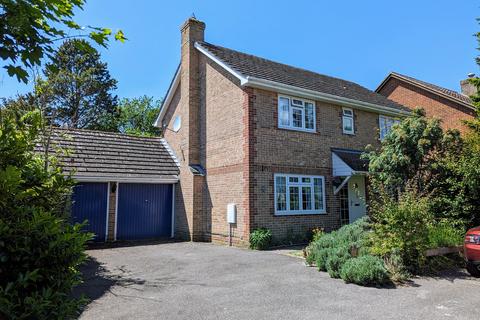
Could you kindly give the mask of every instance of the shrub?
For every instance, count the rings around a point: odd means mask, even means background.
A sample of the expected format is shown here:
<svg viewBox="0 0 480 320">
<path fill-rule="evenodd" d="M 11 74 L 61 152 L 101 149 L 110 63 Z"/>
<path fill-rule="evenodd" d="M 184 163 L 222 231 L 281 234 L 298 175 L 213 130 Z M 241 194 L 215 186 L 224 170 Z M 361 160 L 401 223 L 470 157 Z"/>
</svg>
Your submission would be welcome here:
<svg viewBox="0 0 480 320">
<path fill-rule="evenodd" d="M 316 241 L 314 242 L 314 246 L 319 249 L 326 248 L 330 248 L 336 246 L 337 244 L 336 232 L 335 231 L 328 234 L 325 234 Z"/>
<path fill-rule="evenodd" d="M 331 248 L 323 248 L 319 250 L 318 250 L 315 255 L 315 259 L 316 265 L 319 271 L 327 271 L 327 267 L 326 266 L 329 255 L 333 249 Z"/>
<path fill-rule="evenodd" d="M 366 240 L 368 239 L 367 235 L 370 228 L 370 223 L 367 216 L 357 220 L 353 223 L 345 225 L 338 230 L 335 235 L 336 239 L 335 241 L 339 244 L 346 245 L 351 245 L 355 244 L 358 248 L 364 245 Z"/>
<path fill-rule="evenodd" d="M 457 228 L 447 221 L 442 221 L 440 222 L 429 225 L 428 230 L 428 242 L 429 248 L 433 248 L 454 246 L 461 245 L 464 239 L 464 232 L 463 228 Z"/>
<path fill-rule="evenodd" d="M 419 197 L 415 192 L 407 191 L 401 195 L 397 201 L 387 196 L 382 196 L 380 202 L 372 206 L 372 216 L 374 220 L 373 228 L 373 232 L 371 236 L 372 244 L 372 254 L 380 256 L 387 256 L 397 250 L 405 266 L 412 272 L 418 271 L 425 264 L 426 258 L 425 254 L 428 247 L 428 226 L 432 218 L 427 197 Z"/>
<path fill-rule="evenodd" d="M 403 282 L 409 279 L 411 276 L 407 269 L 404 265 L 401 257 L 397 250 L 393 250 L 390 254 L 384 257 L 384 264 L 388 272 L 390 279 L 394 282 Z"/>
<path fill-rule="evenodd" d="M 334 246 L 336 241 L 334 232 L 330 233 L 325 233 L 320 236 L 317 240 L 313 241 L 307 246 L 305 250 L 306 258 L 306 262 L 308 265 L 312 265 L 316 262 L 317 258 L 318 257 L 316 257 L 319 251 L 326 248 L 330 248 Z"/>
<path fill-rule="evenodd" d="M 345 262 L 351 258 L 350 252 L 349 251 L 349 247 L 345 246 L 341 246 L 339 247 L 331 248 L 328 253 L 328 257 L 326 261 L 326 269 L 329 274 L 332 278 L 340 278 L 340 271 Z"/>
<path fill-rule="evenodd" d="M 268 248 L 271 243 L 272 239 L 272 235 L 271 231 L 265 228 L 261 228 L 253 231 L 250 235 L 250 249 L 263 250 L 267 248 Z"/>
<path fill-rule="evenodd" d="M 0 319 L 66 319 L 74 317 L 83 299 L 75 300 L 69 296 L 73 286 L 81 281 L 78 265 L 85 259 L 85 243 L 91 235 L 80 232 L 81 225 L 71 226 L 66 222 L 65 214 L 62 210 L 70 193 L 72 180 L 64 176 L 52 157 L 40 157 L 34 153 L 35 144 L 40 138 L 41 116 L 37 113 L 30 113 L 22 117 L 0 109 L 0 144 L 3 148 L 0 157 Z"/>
<path fill-rule="evenodd" d="M 333 250 L 324 250 L 326 249 L 340 247 L 346 247 L 349 252 L 355 250 L 358 254 L 362 254 L 365 252 L 370 252 L 368 240 L 369 240 L 368 234 L 370 225 L 367 218 L 362 218 L 349 225 L 344 226 L 338 230 L 330 233 L 322 233 L 316 240 L 311 242 L 307 247 L 305 251 L 306 255 L 306 263 L 309 265 L 316 263 L 319 270 L 326 271 L 326 262 L 328 258 L 328 254 Z"/>
<path fill-rule="evenodd" d="M 361 285 L 366 285 L 383 284 L 388 281 L 388 274 L 383 262 L 380 258 L 374 256 L 368 255 L 363 256 L 347 260 L 342 267 L 340 272 L 340 276 L 345 282 L 349 283 L 353 283 Z"/>
</svg>

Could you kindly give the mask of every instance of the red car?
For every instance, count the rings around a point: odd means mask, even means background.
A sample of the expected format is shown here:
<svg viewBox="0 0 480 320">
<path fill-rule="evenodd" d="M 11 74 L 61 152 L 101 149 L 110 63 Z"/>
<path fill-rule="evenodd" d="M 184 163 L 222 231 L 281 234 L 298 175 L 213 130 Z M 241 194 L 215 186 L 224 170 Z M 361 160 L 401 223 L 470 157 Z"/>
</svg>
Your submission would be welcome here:
<svg viewBox="0 0 480 320">
<path fill-rule="evenodd" d="M 467 231 L 465 238 L 464 246 L 464 250 L 466 262 L 467 269 L 470 274 L 475 277 L 480 277 L 480 225 L 479 227 L 473 228 Z"/>
</svg>

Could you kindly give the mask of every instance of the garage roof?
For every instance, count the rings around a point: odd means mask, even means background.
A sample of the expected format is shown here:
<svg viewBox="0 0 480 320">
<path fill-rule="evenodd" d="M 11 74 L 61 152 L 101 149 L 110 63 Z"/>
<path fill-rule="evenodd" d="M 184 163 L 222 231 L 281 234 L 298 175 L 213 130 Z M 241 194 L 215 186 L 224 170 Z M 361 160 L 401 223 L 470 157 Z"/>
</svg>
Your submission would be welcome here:
<svg viewBox="0 0 480 320">
<path fill-rule="evenodd" d="M 172 183 L 178 181 L 178 164 L 168 145 L 161 137 L 143 137 L 133 136 L 117 133 L 78 129 L 65 129 L 55 128 L 52 133 L 52 146 L 51 150 L 57 154 L 61 164 L 66 172 L 73 172 L 75 179 L 83 181 L 110 181 L 129 182 Z M 60 152 L 59 150 L 67 150 L 67 152 Z M 42 148 L 38 145 L 37 150 Z"/>
</svg>

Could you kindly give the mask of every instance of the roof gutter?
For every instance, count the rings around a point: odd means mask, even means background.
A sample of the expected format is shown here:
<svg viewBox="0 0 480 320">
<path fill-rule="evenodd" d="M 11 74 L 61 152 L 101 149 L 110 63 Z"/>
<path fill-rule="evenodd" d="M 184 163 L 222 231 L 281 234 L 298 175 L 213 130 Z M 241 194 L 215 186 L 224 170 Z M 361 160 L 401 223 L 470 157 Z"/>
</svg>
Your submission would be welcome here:
<svg viewBox="0 0 480 320">
<path fill-rule="evenodd" d="M 101 176 L 75 176 L 74 174 L 73 178 L 75 181 L 82 182 L 102 182 L 113 181 L 123 183 L 141 183 L 164 184 L 176 184 L 179 180 L 178 176 L 173 175 L 169 177 L 157 178 L 152 178 L 130 177 L 123 177 Z"/>
<path fill-rule="evenodd" d="M 363 110 L 370 111 L 381 112 L 386 115 L 401 116 L 409 115 L 412 112 L 405 110 L 399 110 L 397 109 L 379 105 L 329 94 L 284 84 L 272 81 L 249 76 L 244 84 L 244 86 L 256 87 L 262 89 L 273 90 L 281 93 L 300 96 L 314 100 L 332 103 L 341 104 L 341 105 Z"/>
</svg>

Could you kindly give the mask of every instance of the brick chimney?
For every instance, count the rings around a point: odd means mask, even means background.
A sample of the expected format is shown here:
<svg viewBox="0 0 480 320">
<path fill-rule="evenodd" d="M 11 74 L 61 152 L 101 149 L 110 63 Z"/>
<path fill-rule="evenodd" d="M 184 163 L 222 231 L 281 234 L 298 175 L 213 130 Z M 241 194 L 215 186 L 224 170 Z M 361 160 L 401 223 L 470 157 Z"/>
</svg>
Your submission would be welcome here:
<svg viewBox="0 0 480 320">
<path fill-rule="evenodd" d="M 462 80 L 460 82 L 461 89 L 461 93 L 467 96 L 471 96 L 477 93 L 477 88 L 472 84 L 471 84 L 469 80 L 475 77 L 475 74 L 471 73 L 468 74 L 468 79 Z"/>
<path fill-rule="evenodd" d="M 200 133 L 199 130 L 200 86 L 199 79 L 199 52 L 194 46 L 195 42 L 204 40 L 205 23 L 192 17 L 185 21 L 181 27 L 181 103 L 187 105 L 188 121 L 188 148 L 185 159 L 187 164 L 199 164 Z"/>
<path fill-rule="evenodd" d="M 192 17 L 185 21 L 181 27 L 181 55 L 180 78 L 180 99 L 179 104 L 183 111 L 183 127 L 184 133 L 182 147 L 185 163 L 181 166 L 180 175 L 181 195 L 183 199 L 184 215 L 182 219 L 186 219 L 186 221 L 181 220 L 180 218 L 176 220 L 177 226 L 183 225 L 183 230 L 178 230 L 182 233 L 188 230 L 187 236 L 180 237 L 196 241 L 205 241 L 206 225 L 205 214 L 203 210 L 203 193 L 205 181 L 205 177 L 193 174 L 190 169 L 192 165 L 199 165 L 201 160 L 200 157 L 200 118 L 201 96 L 200 69 L 200 53 L 195 47 L 195 42 L 204 40 L 205 23 Z"/>
</svg>

